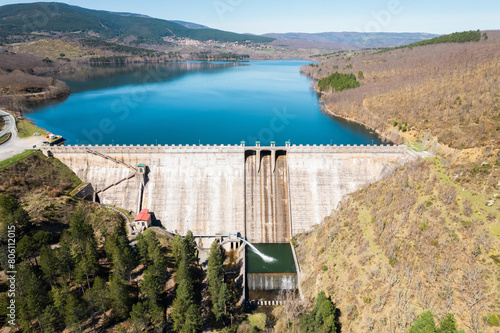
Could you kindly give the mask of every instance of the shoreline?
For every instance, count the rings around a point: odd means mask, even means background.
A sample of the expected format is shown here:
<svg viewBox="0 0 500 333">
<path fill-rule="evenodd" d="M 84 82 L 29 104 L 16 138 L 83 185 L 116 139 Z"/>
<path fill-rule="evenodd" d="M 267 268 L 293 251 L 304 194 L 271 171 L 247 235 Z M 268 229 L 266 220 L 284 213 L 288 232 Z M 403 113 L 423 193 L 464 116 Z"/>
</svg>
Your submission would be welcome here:
<svg viewBox="0 0 500 333">
<path fill-rule="evenodd" d="M 320 99 L 321 102 L 323 102 L 320 107 L 322 111 L 330 115 L 331 116 L 335 117 L 351 122 L 355 123 L 364 127 L 368 130 L 373 132 L 377 134 L 381 139 L 384 142 L 390 143 L 395 145 L 399 144 L 390 139 L 389 138 L 387 134 L 376 129 L 372 128 L 361 121 L 345 116 L 340 115 L 330 110 L 330 109 L 326 104 L 325 102 Z"/>
<path fill-rule="evenodd" d="M 382 132 L 379 130 L 371 127 L 359 120 L 346 116 L 341 115 L 334 112 L 329 108 L 325 101 L 323 97 L 324 94 L 319 90 L 317 85 L 317 81 L 307 73 L 303 72 L 300 68 L 300 73 L 304 74 L 312 80 L 311 86 L 316 94 L 319 95 L 320 107 L 321 111 L 326 113 L 331 116 L 355 123 L 362 126 L 368 130 L 373 132 L 377 134 L 383 142 L 391 143 L 392 144 L 397 145 L 399 140 L 394 140 L 390 138 L 388 133 Z M 398 139 L 402 139 L 400 133 L 397 133 Z"/>
</svg>

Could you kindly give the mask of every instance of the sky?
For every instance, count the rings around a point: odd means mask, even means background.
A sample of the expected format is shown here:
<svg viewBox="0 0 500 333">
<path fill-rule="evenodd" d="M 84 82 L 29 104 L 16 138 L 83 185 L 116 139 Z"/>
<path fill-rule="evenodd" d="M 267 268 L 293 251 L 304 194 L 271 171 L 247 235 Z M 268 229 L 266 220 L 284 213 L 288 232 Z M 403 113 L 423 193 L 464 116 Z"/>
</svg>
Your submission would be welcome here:
<svg viewBox="0 0 500 333">
<path fill-rule="evenodd" d="M 500 29 L 500 1 L 496 0 L 368 0 L 220 0 L 144 0 L 140 1 L 134 0 L 87 0 L 83 1 L 67 0 L 62 2 L 87 8 L 112 11 L 138 13 L 169 20 L 182 20 L 205 25 L 213 28 L 241 33 L 265 34 L 263 33 L 305 32 L 310 33 L 336 31 L 379 32 L 423 32 L 444 34 L 458 31 Z M 0 5 L 23 2 L 24 3 L 34 2 L 33 0 L 7 1 L 0 0 Z"/>
</svg>

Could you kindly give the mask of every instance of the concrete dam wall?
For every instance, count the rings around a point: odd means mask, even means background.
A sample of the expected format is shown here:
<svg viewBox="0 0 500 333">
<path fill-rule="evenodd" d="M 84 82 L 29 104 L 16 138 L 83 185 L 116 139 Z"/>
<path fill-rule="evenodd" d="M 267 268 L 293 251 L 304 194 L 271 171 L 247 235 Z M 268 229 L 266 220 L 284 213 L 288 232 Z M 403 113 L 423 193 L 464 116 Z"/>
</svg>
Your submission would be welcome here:
<svg viewBox="0 0 500 333">
<path fill-rule="evenodd" d="M 309 230 L 313 225 L 317 224 L 335 208 L 344 195 L 354 192 L 363 186 L 378 180 L 408 160 L 417 158 L 415 154 L 405 146 L 322 146 L 250 147 L 239 146 L 63 146 L 50 148 L 50 153 L 67 165 L 84 181 L 92 184 L 101 203 L 117 206 L 136 212 L 141 208 L 148 208 L 167 230 L 184 234 L 190 229 L 196 235 L 226 235 L 233 231 L 238 231 L 251 242 L 266 243 L 288 242 L 294 234 Z M 145 175 L 140 174 L 139 164 L 145 164 Z"/>
</svg>

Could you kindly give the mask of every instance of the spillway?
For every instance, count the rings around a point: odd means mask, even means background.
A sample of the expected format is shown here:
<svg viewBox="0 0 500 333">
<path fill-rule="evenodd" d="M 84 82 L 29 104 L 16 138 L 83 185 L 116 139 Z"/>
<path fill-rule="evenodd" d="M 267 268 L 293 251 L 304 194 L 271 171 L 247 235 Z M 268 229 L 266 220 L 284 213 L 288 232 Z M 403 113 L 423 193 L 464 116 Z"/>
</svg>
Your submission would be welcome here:
<svg viewBox="0 0 500 333">
<path fill-rule="evenodd" d="M 289 242 L 290 234 L 289 206 L 286 157 L 286 152 L 256 151 L 248 150 L 245 154 L 245 215 L 246 237 L 250 242 L 265 243 L 284 243 Z"/>
</svg>

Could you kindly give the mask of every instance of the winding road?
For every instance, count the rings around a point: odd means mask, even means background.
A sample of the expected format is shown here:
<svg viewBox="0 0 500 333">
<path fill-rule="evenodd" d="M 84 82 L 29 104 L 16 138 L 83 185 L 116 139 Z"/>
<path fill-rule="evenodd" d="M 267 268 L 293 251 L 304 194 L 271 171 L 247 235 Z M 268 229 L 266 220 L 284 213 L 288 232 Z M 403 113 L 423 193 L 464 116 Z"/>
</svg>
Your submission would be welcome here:
<svg viewBox="0 0 500 333">
<path fill-rule="evenodd" d="M 0 109 L 0 116 L 4 118 L 5 122 L 5 127 L 0 133 L 0 137 L 10 132 L 12 135 L 10 139 L 5 143 L 0 146 L 0 161 L 4 160 L 21 153 L 27 149 L 33 149 L 33 147 L 40 148 L 44 140 L 44 136 L 33 136 L 28 138 L 20 139 L 17 135 L 17 131 L 15 119 L 12 115 Z"/>
<path fill-rule="evenodd" d="M 15 120 L 15 118 L 10 114 L 2 110 L 0 110 L 0 117 L 4 119 L 5 123 L 5 127 L 0 131 L 0 137 L 2 137 L 7 134 L 11 132 L 16 131 Z"/>
</svg>

